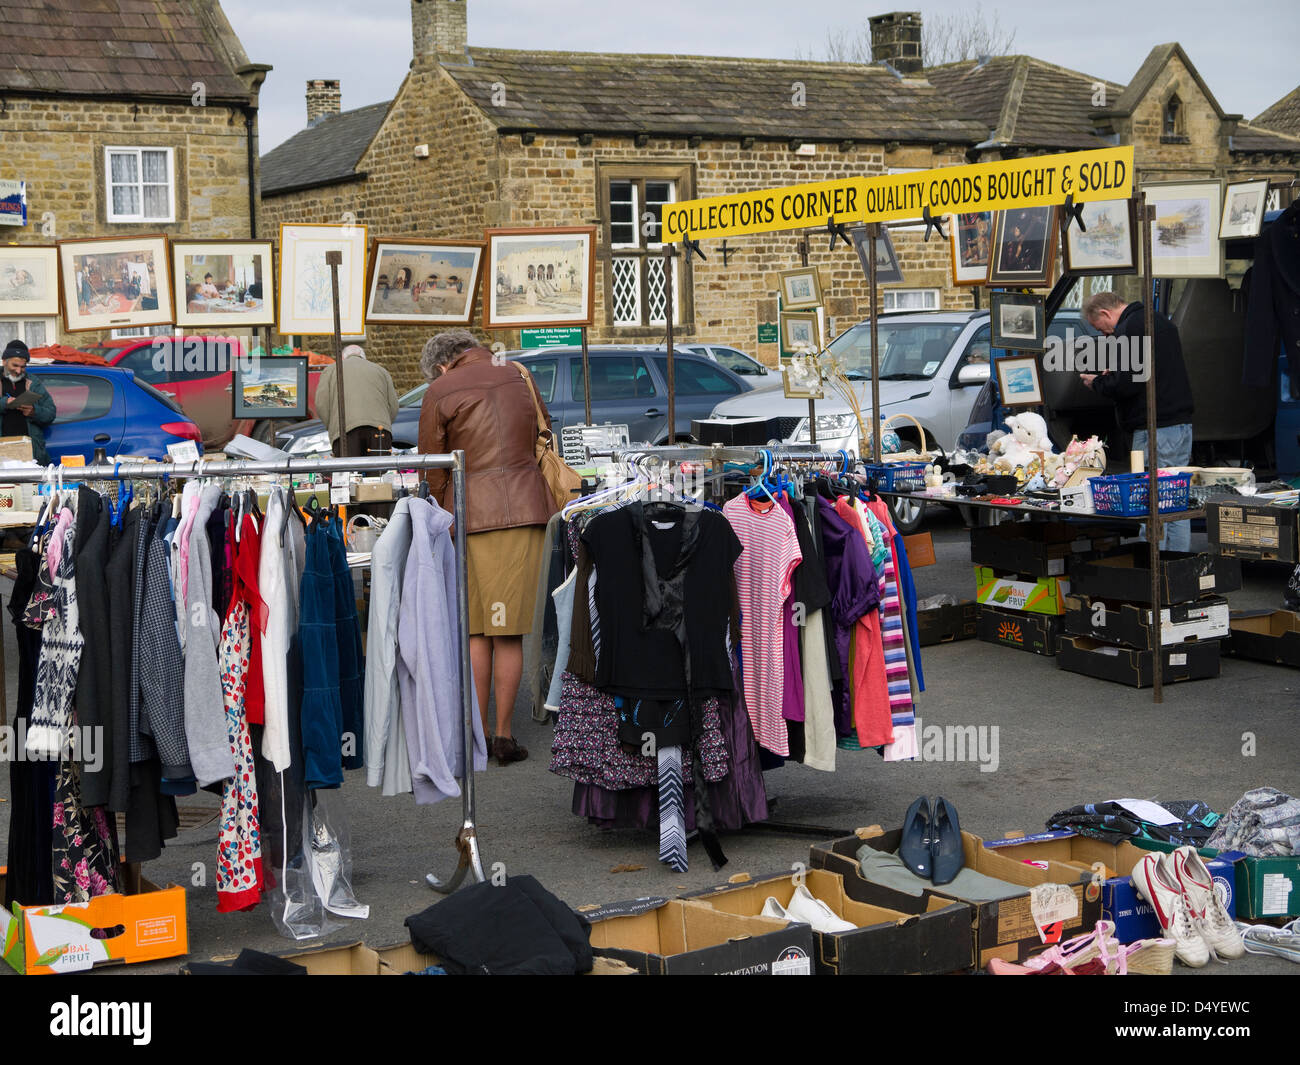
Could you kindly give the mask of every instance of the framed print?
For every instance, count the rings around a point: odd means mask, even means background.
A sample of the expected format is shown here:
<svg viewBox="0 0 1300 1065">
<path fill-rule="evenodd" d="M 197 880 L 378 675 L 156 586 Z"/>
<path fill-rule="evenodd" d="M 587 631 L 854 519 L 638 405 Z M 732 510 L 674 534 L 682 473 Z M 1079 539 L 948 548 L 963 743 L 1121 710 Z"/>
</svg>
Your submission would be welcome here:
<svg viewBox="0 0 1300 1065">
<path fill-rule="evenodd" d="M 1243 238 L 1253 238 L 1260 234 L 1270 185 L 1266 178 L 1256 181 L 1232 183 L 1226 187 L 1219 235 L 1220 239 Z"/>
<path fill-rule="evenodd" d="M 277 311 L 277 331 L 284 335 L 332 335 L 334 330 L 331 273 L 325 258 L 326 251 L 337 250 L 343 252 L 339 275 L 340 329 L 343 336 L 363 336 L 366 241 L 366 226 L 360 225 L 281 224 L 280 236 Z"/>
<path fill-rule="evenodd" d="M 56 245 L 44 246 L 0 246 L 0 316 L 53 317 L 59 314 L 58 251 Z"/>
<path fill-rule="evenodd" d="M 59 257 L 65 329 L 69 332 L 132 328 L 173 323 L 173 304 L 166 236 L 148 235 L 127 238 L 70 240 L 57 242 Z"/>
<path fill-rule="evenodd" d="M 523 229 L 486 229 L 488 264 L 484 274 L 483 327 L 489 329 L 559 326 L 590 326 L 593 320 L 595 277 L 594 251 L 596 226 Z"/>
<path fill-rule="evenodd" d="M 1217 181 L 1157 183 L 1141 186 L 1148 203 L 1155 207 L 1155 217 L 1151 224 L 1152 276 L 1158 278 L 1222 277 L 1224 270 L 1224 255 L 1216 224 L 1220 221 L 1222 202 L 1222 184 Z"/>
<path fill-rule="evenodd" d="M 816 359 L 802 356 L 795 356 L 787 361 L 787 365 L 782 368 L 784 394 L 786 398 L 811 399 L 815 400 L 824 398 L 824 387 Z"/>
<path fill-rule="evenodd" d="M 483 267 L 484 243 L 472 241 L 397 240 L 381 238 L 372 243 L 368 276 L 366 322 L 371 323 L 437 325 L 470 323 Z"/>
<path fill-rule="evenodd" d="M 1045 344 L 1045 302 L 1043 297 L 1030 294 L 994 291 L 990 299 L 991 347 L 1017 350 L 1042 351 Z"/>
<path fill-rule="evenodd" d="M 1051 282 L 1058 239 L 1057 208 L 1051 206 L 1013 209 L 996 213 L 992 251 L 988 280 L 989 284 L 1044 287 Z"/>
<path fill-rule="evenodd" d="M 272 242 L 227 240 L 199 242 L 172 240 L 171 245 L 177 326 L 194 328 L 254 327 L 274 324 L 273 306 L 269 294 L 275 290 L 272 281 Z"/>
<path fill-rule="evenodd" d="M 876 274 L 877 284 L 891 284 L 902 283 L 904 279 L 888 229 L 882 225 L 876 244 Z M 870 278 L 868 259 L 870 241 L 865 226 L 851 227 L 850 232 L 864 278 Z"/>
<path fill-rule="evenodd" d="M 263 419 L 270 418 L 304 420 L 308 418 L 308 356 L 291 356 L 287 357 L 265 357 L 235 360 L 233 367 L 233 419 Z"/>
<path fill-rule="evenodd" d="M 982 285 L 987 283 L 994 228 L 993 212 L 973 212 L 948 215 L 952 278 L 954 285 Z"/>
<path fill-rule="evenodd" d="M 800 355 L 810 351 L 817 352 L 821 350 L 819 335 L 818 316 L 815 312 L 783 312 L 779 314 L 782 354 L 787 356 Z"/>
<path fill-rule="evenodd" d="M 780 283 L 781 309 L 789 311 L 795 311 L 811 309 L 821 305 L 824 300 L 817 269 L 811 266 L 782 271 L 779 275 Z"/>
<path fill-rule="evenodd" d="M 1007 407 L 1036 406 L 1043 404 L 1043 392 L 1037 355 L 1001 357 L 994 362 L 1002 404 Z"/>
<path fill-rule="evenodd" d="M 1068 227 L 1063 251 L 1065 272 L 1077 275 L 1111 275 L 1136 273 L 1139 266 L 1138 235 L 1135 200 L 1090 201 L 1082 205 L 1082 216 L 1086 232 L 1073 224 Z"/>
</svg>

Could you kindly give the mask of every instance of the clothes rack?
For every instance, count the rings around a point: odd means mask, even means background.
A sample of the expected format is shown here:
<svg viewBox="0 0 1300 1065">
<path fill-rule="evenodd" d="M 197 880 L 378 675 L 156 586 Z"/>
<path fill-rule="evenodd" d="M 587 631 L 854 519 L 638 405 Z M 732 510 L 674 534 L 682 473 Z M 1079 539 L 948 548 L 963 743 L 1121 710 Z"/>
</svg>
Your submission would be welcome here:
<svg viewBox="0 0 1300 1065">
<path fill-rule="evenodd" d="M 400 470 L 450 469 L 452 474 L 454 528 L 465 529 L 467 521 L 466 478 L 466 454 L 459 450 L 446 454 L 418 454 L 337 458 L 194 462 L 185 463 L 117 462 L 74 467 L 51 466 L 40 469 L 6 469 L 3 478 L 10 483 L 41 483 L 126 480 L 164 480 L 202 477 L 235 478 L 244 476 L 325 473 L 377 472 Z M 444 880 L 429 872 L 425 880 L 434 890 L 448 895 L 463 883 L 468 874 L 474 883 L 486 881 L 477 840 L 476 811 L 473 771 L 473 702 L 469 643 L 468 582 L 466 537 L 455 537 L 455 559 L 457 578 L 457 607 L 462 683 L 462 733 L 464 778 L 461 782 L 464 820 L 455 841 L 460 860 L 452 875 Z"/>
</svg>

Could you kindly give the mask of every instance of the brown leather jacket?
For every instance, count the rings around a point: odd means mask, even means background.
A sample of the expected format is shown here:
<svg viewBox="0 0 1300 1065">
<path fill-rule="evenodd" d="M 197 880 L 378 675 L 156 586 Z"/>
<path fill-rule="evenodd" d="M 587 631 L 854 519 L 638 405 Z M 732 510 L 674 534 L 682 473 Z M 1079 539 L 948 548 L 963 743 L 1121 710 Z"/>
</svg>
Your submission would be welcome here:
<svg viewBox="0 0 1300 1065">
<path fill-rule="evenodd" d="M 467 463 L 468 533 L 532 525 L 545 525 L 557 507 L 538 466 L 536 443 L 538 435 L 534 393 L 514 364 L 495 365 L 491 351 L 473 347 L 456 356 L 439 378 L 431 382 L 423 398 L 419 427 L 418 446 L 421 453 L 441 453 L 464 449 Z M 431 470 L 426 475 L 431 492 L 445 510 L 453 511 L 450 470 Z"/>
</svg>

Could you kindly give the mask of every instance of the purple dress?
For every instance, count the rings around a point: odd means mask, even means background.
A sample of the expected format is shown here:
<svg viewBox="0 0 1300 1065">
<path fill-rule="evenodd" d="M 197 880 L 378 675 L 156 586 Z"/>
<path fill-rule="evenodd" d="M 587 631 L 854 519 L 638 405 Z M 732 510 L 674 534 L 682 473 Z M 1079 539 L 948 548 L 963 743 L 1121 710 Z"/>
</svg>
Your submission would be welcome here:
<svg viewBox="0 0 1300 1065">
<path fill-rule="evenodd" d="M 835 645 L 842 667 L 842 677 L 850 678 L 849 649 L 853 627 L 860 618 L 879 605 L 879 592 L 876 572 L 864 537 L 836 513 L 834 503 L 819 497 L 817 503 L 822 526 L 827 575 L 832 597 L 828 621 L 834 628 Z M 833 684 L 833 699 L 836 733 L 841 737 L 855 734 L 849 686 L 845 679 Z"/>
</svg>

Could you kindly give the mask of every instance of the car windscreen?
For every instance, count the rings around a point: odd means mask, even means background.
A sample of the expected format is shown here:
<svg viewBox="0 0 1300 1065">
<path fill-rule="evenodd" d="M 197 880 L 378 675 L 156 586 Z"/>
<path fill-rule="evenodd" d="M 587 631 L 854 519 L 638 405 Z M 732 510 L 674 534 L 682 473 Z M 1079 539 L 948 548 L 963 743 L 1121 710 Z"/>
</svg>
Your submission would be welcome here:
<svg viewBox="0 0 1300 1065">
<path fill-rule="evenodd" d="M 881 320 L 877 328 L 877 347 L 881 380 L 921 380 L 933 378 L 964 327 L 962 323 L 896 322 Z M 866 380 L 871 378 L 871 340 L 870 323 L 865 323 L 854 327 L 838 337 L 828 346 L 827 353 L 837 361 L 851 380 Z"/>
<path fill-rule="evenodd" d="M 406 393 L 399 398 L 399 407 L 406 407 L 417 406 L 421 404 L 425 393 L 428 387 L 428 382 L 420 385 Z"/>
</svg>

